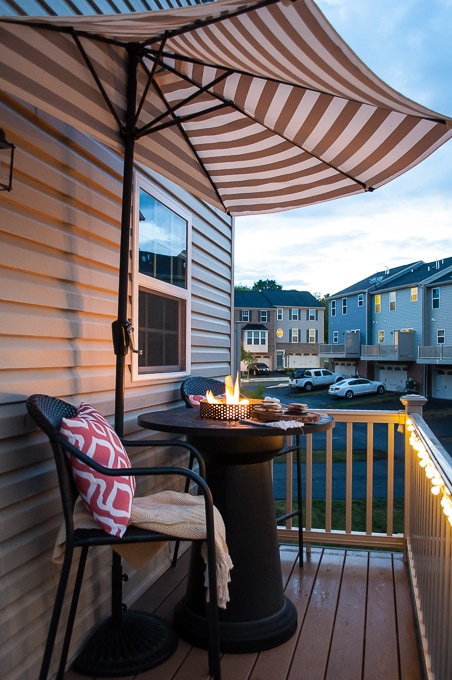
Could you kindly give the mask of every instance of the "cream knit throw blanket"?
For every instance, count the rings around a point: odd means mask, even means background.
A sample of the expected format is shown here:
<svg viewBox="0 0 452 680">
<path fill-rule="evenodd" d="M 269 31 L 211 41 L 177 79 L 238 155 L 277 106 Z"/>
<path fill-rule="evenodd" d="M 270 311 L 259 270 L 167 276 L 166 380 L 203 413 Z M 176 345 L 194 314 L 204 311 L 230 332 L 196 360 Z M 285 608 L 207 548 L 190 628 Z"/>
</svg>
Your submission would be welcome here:
<svg viewBox="0 0 452 680">
<path fill-rule="evenodd" d="M 146 496 L 134 498 L 132 506 L 129 524 L 145 529 L 169 534 L 187 540 L 206 538 L 205 512 L 203 496 L 194 496 L 190 494 L 167 490 Z M 230 580 L 230 571 L 233 566 L 228 550 L 224 523 L 220 512 L 214 507 L 214 515 L 218 606 L 225 609 L 229 599 L 228 584 Z M 114 550 L 127 560 L 134 568 L 139 569 L 163 547 L 163 543 L 139 543 L 133 544 L 114 545 Z M 100 528 L 92 517 L 79 497 L 74 508 L 74 525 L 76 529 Z M 65 528 L 63 524 L 58 534 L 52 560 L 60 563 L 63 558 L 65 546 Z M 202 545 L 202 554 L 206 561 L 206 546 L 205 541 Z M 208 587 L 206 568 L 206 586 Z"/>
</svg>

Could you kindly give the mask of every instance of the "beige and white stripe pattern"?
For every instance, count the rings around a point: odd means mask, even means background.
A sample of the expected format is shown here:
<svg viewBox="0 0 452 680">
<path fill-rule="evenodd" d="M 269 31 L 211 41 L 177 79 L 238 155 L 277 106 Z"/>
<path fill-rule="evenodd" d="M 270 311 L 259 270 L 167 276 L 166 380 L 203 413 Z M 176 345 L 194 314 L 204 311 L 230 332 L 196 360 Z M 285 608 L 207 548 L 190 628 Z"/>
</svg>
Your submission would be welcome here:
<svg viewBox="0 0 452 680">
<path fill-rule="evenodd" d="M 122 148 L 117 126 L 70 35 L 47 30 L 40 25 L 71 26 L 89 36 L 80 38 L 122 122 L 124 118 L 127 60 L 122 42 L 145 42 L 138 82 L 142 91 L 148 80 L 146 70 L 153 75 L 136 128 L 150 125 L 148 133 L 138 138 L 135 159 L 167 176 L 197 196 L 237 216 L 285 210 L 375 189 L 416 165 L 452 136 L 452 120 L 405 98 L 374 75 L 345 44 L 311 0 L 262 3 L 239 0 L 220 1 L 176 10 L 106 17 L 42 18 L 34 26 L 0 21 L 0 41 L 2 52 L 1 88 L 69 122 L 115 148 Z M 92 41 L 92 33 L 115 39 L 119 44 Z"/>
</svg>

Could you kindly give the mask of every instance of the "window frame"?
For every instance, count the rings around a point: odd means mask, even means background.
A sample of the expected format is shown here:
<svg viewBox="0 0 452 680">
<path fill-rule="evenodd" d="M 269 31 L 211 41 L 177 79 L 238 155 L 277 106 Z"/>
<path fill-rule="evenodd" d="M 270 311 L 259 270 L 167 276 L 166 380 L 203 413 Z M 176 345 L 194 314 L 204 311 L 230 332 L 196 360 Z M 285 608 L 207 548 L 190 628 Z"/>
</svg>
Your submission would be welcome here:
<svg viewBox="0 0 452 680">
<path fill-rule="evenodd" d="M 417 302 L 418 300 L 418 286 L 413 286 L 415 287 L 411 287 L 410 292 L 410 301 L 413 302 Z"/>
<path fill-rule="evenodd" d="M 396 291 L 390 291 L 389 294 L 389 311 L 396 311 Z"/>
<path fill-rule="evenodd" d="M 269 321 L 269 310 L 261 310 L 263 309 L 259 310 L 259 322 L 264 323 L 268 323 Z"/>
<path fill-rule="evenodd" d="M 341 304 L 341 308 L 342 314 L 343 316 L 347 315 L 347 312 L 348 300 L 345 296 L 345 298 L 342 298 Z"/>
<path fill-rule="evenodd" d="M 331 302 L 330 313 L 332 317 L 336 316 L 337 305 L 336 304 L 336 300 L 332 300 Z"/>
<path fill-rule="evenodd" d="M 250 310 L 241 310 L 240 313 L 240 321 L 243 322 L 250 322 Z"/>
<path fill-rule="evenodd" d="M 433 288 L 432 289 L 432 309 L 439 309 L 440 307 L 440 289 L 439 287 L 435 287 Z"/>
<path fill-rule="evenodd" d="M 139 338 L 139 294 L 140 290 L 171 299 L 176 300 L 182 304 L 179 310 L 184 337 L 179 336 L 179 343 L 182 367 L 175 370 L 167 370 L 143 372 L 138 365 L 138 353 L 131 353 L 131 382 L 171 382 L 188 376 L 191 372 L 191 300 L 192 278 L 192 213 L 183 203 L 176 200 L 150 179 L 139 173 L 135 173 L 135 180 L 134 197 L 131 224 L 132 233 L 131 246 L 132 274 L 131 297 L 132 324 L 135 329 L 135 338 Z M 186 287 L 177 286 L 139 272 L 139 228 L 140 194 L 142 189 L 170 210 L 174 212 L 186 222 Z"/>
<path fill-rule="evenodd" d="M 440 345 L 442 344 L 443 346 L 445 343 L 445 329 L 437 329 L 437 344 Z"/>
<path fill-rule="evenodd" d="M 375 313 L 381 313 L 381 296 L 380 294 L 376 294 L 374 297 L 374 309 Z"/>
</svg>

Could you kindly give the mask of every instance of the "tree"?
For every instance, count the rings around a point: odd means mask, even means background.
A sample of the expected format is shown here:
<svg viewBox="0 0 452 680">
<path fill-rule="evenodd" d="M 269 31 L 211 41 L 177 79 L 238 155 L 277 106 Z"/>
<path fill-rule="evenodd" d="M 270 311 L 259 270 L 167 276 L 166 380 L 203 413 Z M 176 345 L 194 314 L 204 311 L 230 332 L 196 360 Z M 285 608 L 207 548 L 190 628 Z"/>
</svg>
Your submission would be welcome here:
<svg viewBox="0 0 452 680">
<path fill-rule="evenodd" d="M 255 363 L 256 359 L 256 358 L 255 354 L 249 351 L 247 351 L 242 345 L 241 350 L 241 362 L 243 362 L 246 364 L 248 376 L 249 376 L 249 366 L 254 363 Z"/>
<path fill-rule="evenodd" d="M 266 290 L 283 290 L 283 285 L 279 284 L 274 280 L 266 279 L 268 280 L 260 280 L 254 283 L 251 290 L 255 291 Z"/>
</svg>

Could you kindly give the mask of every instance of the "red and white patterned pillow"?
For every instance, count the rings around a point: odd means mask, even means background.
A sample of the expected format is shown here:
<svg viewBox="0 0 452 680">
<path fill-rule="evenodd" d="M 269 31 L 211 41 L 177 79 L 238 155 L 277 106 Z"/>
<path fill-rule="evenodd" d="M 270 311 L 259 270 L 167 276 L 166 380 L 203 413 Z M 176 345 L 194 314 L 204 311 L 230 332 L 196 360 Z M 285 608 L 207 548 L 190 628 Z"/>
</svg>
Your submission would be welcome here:
<svg viewBox="0 0 452 680">
<path fill-rule="evenodd" d="M 120 537 L 125 533 L 130 517 L 131 507 L 136 485 L 134 476 L 121 476 L 109 477 L 96 471 L 73 456 L 69 456 L 73 477 L 77 488 L 87 508 L 93 517 L 108 534 Z M 62 418 L 60 434 L 81 451 L 97 462 L 109 468 L 131 468 L 130 460 L 117 434 L 107 421 L 95 408 L 88 404 L 81 404 L 74 418 Z"/>
</svg>

